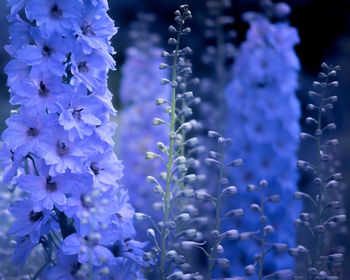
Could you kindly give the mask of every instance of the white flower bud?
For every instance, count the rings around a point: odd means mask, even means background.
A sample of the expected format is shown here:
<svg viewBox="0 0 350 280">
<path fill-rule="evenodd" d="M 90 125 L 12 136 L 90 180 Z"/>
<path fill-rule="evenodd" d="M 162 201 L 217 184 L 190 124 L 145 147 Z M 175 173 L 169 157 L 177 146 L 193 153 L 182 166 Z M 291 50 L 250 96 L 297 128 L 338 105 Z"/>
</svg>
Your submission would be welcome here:
<svg viewBox="0 0 350 280">
<path fill-rule="evenodd" d="M 154 239 L 155 237 L 155 232 L 152 228 L 148 228 L 150 229 L 147 229 L 147 233 L 146 233 L 148 237 Z"/>
<path fill-rule="evenodd" d="M 200 242 L 188 241 L 182 241 L 181 244 L 181 248 L 185 249 L 186 250 L 191 250 L 191 249 L 205 245 L 206 242 L 198 243 Z"/>
<path fill-rule="evenodd" d="M 152 160 L 160 156 L 152 152 L 146 152 L 145 157 L 146 160 Z"/>
<path fill-rule="evenodd" d="M 136 212 L 134 215 L 134 219 L 138 221 L 143 221 L 149 218 L 149 216 L 143 213 Z"/>
<path fill-rule="evenodd" d="M 244 270 L 245 270 L 245 274 L 248 276 L 250 276 L 254 275 L 256 271 L 255 270 L 255 266 L 253 265 L 250 265 L 246 266 Z"/>
<path fill-rule="evenodd" d="M 223 233 L 222 236 L 223 236 L 228 239 L 231 240 L 237 240 L 239 237 L 239 233 L 238 231 L 233 229 L 234 230 L 230 230 Z"/>
<path fill-rule="evenodd" d="M 234 195 L 237 193 L 237 187 L 233 186 L 230 186 L 222 190 L 222 192 L 223 194 Z"/>
</svg>

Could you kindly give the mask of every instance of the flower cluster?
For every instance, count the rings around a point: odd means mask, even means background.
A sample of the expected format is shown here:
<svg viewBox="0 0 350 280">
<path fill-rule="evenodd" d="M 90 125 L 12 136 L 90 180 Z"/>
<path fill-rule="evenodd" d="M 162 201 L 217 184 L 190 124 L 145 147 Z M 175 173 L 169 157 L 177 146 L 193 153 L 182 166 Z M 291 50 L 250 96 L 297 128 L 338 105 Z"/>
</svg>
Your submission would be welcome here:
<svg viewBox="0 0 350 280">
<path fill-rule="evenodd" d="M 292 224 L 296 211 L 288 211 L 292 208 L 297 210 L 299 205 L 294 203 L 292 197 L 297 188 L 298 175 L 295 166 L 299 128 L 298 120 L 300 115 L 299 103 L 295 95 L 299 65 L 298 59 L 293 48 L 299 41 L 297 31 L 286 22 L 271 23 L 267 17 L 253 13 L 249 13 L 244 16 L 250 25 L 246 40 L 242 45 L 237 56 L 233 71 L 233 81 L 227 86 L 226 93 L 228 108 L 228 121 L 227 134 L 236 140 L 230 151 L 230 155 L 243 159 L 245 164 L 241 169 L 232 171 L 233 182 L 242 187 L 251 184 L 257 185 L 261 178 L 265 178 L 270 186 L 267 190 L 267 195 L 279 194 L 284 202 L 282 206 L 266 205 L 265 211 L 275 229 L 279 233 L 277 242 L 282 242 L 292 246 L 294 242 L 294 236 L 295 230 Z M 253 257 L 259 245 L 248 247 L 238 244 L 229 257 L 239 262 L 235 256 L 239 252 L 245 265 L 253 262 Z M 291 267 L 292 263 L 288 256 L 275 258 L 273 254 L 265 259 L 266 269 L 273 271 L 278 269 Z M 237 225 L 239 230 L 246 231 L 254 230 L 260 226 L 259 218 L 247 214 L 245 222 Z M 250 195 L 241 193 L 237 195 L 240 204 L 236 206 L 245 209 L 251 204 L 259 201 L 258 195 Z M 278 12 L 277 16 L 284 17 L 289 10 L 285 4 L 275 4 L 273 11 Z"/>
<path fill-rule="evenodd" d="M 110 40 L 117 30 L 107 14 L 109 4 L 103 0 L 39 0 L 17 1 L 12 0 L 7 2 L 11 9 L 10 45 L 6 48 L 13 58 L 6 68 L 11 97 L 10 103 L 19 107 L 6 122 L 8 127 L 2 134 L 3 143 L 2 156 L 5 169 L 4 181 L 18 186 L 24 192 L 9 209 L 16 219 L 9 232 L 17 236 L 16 253 L 23 263 L 35 246 L 41 245 L 46 258 L 45 266 L 38 270 L 37 276 L 44 272 L 46 279 L 85 279 L 89 277 L 96 279 L 120 279 L 120 266 L 127 271 L 128 279 L 136 279 L 140 273 L 138 267 L 141 262 L 143 244 L 132 239 L 135 234 L 132 222 L 134 210 L 128 201 L 128 192 L 116 183 L 123 175 L 123 166 L 114 153 L 112 136 L 116 125 L 110 121 L 110 115 L 116 113 L 111 101 L 112 95 L 107 86 L 107 72 L 114 68 L 113 53 Z"/>
<path fill-rule="evenodd" d="M 128 48 L 126 57 L 126 61 L 121 70 L 123 75 L 121 82 L 120 95 L 123 105 L 123 109 L 120 115 L 120 124 L 118 128 L 119 143 L 118 144 L 118 152 L 125 167 L 125 175 L 121 182 L 130 189 L 130 197 L 132 204 L 137 211 L 144 211 L 148 213 L 152 213 L 152 205 L 156 201 L 146 182 L 146 176 L 154 172 L 160 173 L 166 170 L 160 161 L 145 162 L 144 154 L 148 151 L 157 149 L 157 141 L 169 145 L 168 129 L 164 126 L 160 125 L 152 125 L 153 120 L 156 118 L 169 122 L 169 114 L 160 107 L 153 104 L 157 98 L 169 100 L 170 96 L 170 88 L 164 87 L 159 83 L 163 75 L 158 66 L 162 63 L 161 54 L 161 49 L 157 47 L 158 37 L 148 32 L 149 26 L 155 18 L 151 15 L 139 14 L 139 20 L 133 24 L 131 34 L 134 41 L 134 46 Z"/>
</svg>

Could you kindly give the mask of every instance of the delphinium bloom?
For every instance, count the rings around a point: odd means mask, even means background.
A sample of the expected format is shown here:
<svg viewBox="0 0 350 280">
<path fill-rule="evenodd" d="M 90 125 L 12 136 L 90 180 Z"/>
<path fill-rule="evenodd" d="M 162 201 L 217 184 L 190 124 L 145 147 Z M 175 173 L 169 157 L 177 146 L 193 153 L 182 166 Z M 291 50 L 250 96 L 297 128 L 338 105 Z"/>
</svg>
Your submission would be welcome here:
<svg viewBox="0 0 350 280">
<path fill-rule="evenodd" d="M 322 279 L 330 279 L 334 280 L 343 279 L 343 273 L 341 267 L 344 261 L 343 248 L 337 245 L 333 237 L 338 237 L 341 230 L 340 228 L 347 218 L 342 204 L 341 182 L 343 178 L 342 174 L 338 172 L 332 154 L 339 145 L 338 139 L 334 138 L 331 132 L 337 128 L 336 124 L 330 121 L 330 113 L 338 99 L 337 95 L 334 94 L 332 88 L 338 87 L 337 74 L 341 67 L 329 65 L 322 63 L 322 70 L 319 74 L 319 81 L 313 81 L 314 90 L 309 91 L 309 95 L 312 100 L 307 106 L 309 112 L 305 120 L 308 126 L 304 132 L 300 133 L 300 137 L 303 141 L 312 143 L 311 156 L 309 160 L 298 160 L 297 166 L 303 171 L 309 173 L 312 180 L 312 190 L 307 193 L 301 192 L 295 192 L 294 197 L 297 200 L 303 200 L 306 206 L 304 211 L 300 213 L 300 217 L 293 222 L 300 230 L 302 237 L 297 246 L 289 250 L 290 255 L 299 259 L 301 264 L 299 273 L 311 280 Z"/>
<path fill-rule="evenodd" d="M 11 95 L 10 104 L 20 106 L 7 121 L 8 128 L 3 133 L 2 162 L 5 169 L 4 181 L 17 186 L 23 194 L 15 199 L 9 210 L 16 219 L 9 231 L 17 237 L 15 256 L 18 263 L 23 265 L 34 246 L 42 246 L 46 264 L 36 272 L 36 278 L 43 274 L 43 279 L 120 279 L 117 269 L 125 269 L 126 279 L 139 279 L 144 244 L 133 240 L 136 233 L 133 226 L 134 208 L 130 205 L 127 191 L 116 182 L 123 176 L 123 166 L 114 153 L 112 137 L 115 127 L 109 116 L 116 113 L 111 102 L 112 96 L 107 87 L 107 72 L 114 67 L 110 40 L 117 30 L 107 14 L 108 6 L 107 1 L 53 0 L 30 0 L 25 1 L 7 1 L 12 13 L 9 18 L 12 24 L 10 31 L 11 45 L 6 48 L 13 58 L 6 68 Z"/>
<path fill-rule="evenodd" d="M 155 105 L 156 98 L 169 99 L 170 95 L 170 88 L 164 87 L 158 82 L 163 78 L 163 73 L 159 70 L 159 66 L 162 62 L 161 55 L 162 50 L 156 46 L 160 38 L 149 32 L 149 26 L 154 20 L 154 16 L 149 14 L 138 14 L 138 20 L 132 24 L 131 37 L 135 44 L 127 49 L 126 57 L 126 61 L 122 68 L 123 77 L 121 81 L 120 96 L 123 108 L 120 114 L 120 123 L 118 129 L 119 142 L 118 145 L 118 152 L 125 167 L 124 176 L 122 183 L 128 187 L 130 191 L 130 198 L 133 205 L 137 211 L 142 211 L 153 214 L 152 205 L 156 200 L 154 194 L 149 190 L 149 186 L 146 181 L 146 177 L 151 173 L 160 173 L 166 170 L 161 161 L 153 161 L 149 162 L 145 161 L 145 152 L 157 149 L 157 141 L 169 145 L 168 128 L 160 125 L 156 126 L 152 124 L 154 118 L 159 118 L 169 122 L 169 114 L 162 108 Z"/>
<path fill-rule="evenodd" d="M 269 7 L 268 13 L 281 20 L 272 24 L 267 17 L 253 13 L 246 14 L 245 18 L 250 25 L 246 40 L 242 45 L 237 56 L 232 75 L 233 79 L 226 89 L 226 95 L 228 106 L 228 120 L 227 133 L 233 140 L 234 144 L 230 150 L 230 155 L 242 158 L 245 164 L 242 169 L 232 172 L 233 182 L 242 188 L 252 184 L 256 185 L 263 177 L 270 183 L 266 195 L 278 194 L 284 203 L 280 205 L 267 205 L 265 210 L 270 222 L 275 229 L 277 237 L 273 242 L 283 242 L 293 247 L 295 236 L 295 230 L 292 223 L 298 212 L 300 205 L 292 201 L 293 194 L 297 189 L 298 174 L 295 165 L 298 142 L 300 108 L 295 94 L 299 67 L 299 62 L 293 47 L 299 42 L 297 31 L 282 19 L 288 14 L 289 8 L 286 4 L 280 3 Z M 232 270 L 237 272 L 241 261 L 245 265 L 253 263 L 253 259 L 258 247 L 244 244 L 237 244 L 231 251 L 230 258 L 237 261 L 237 266 Z M 265 259 L 266 271 L 273 271 L 284 268 L 291 268 L 294 264 L 288 256 L 277 256 L 272 254 Z M 252 231 L 260 226 L 259 218 L 253 215 L 248 215 L 249 211 L 245 211 L 247 215 L 243 222 L 237 225 L 237 229 L 241 231 Z M 237 197 L 240 202 L 237 206 L 246 209 L 251 203 L 258 203 L 259 199 L 258 195 L 239 193 Z M 240 261 L 235 257 L 241 255 Z"/>
</svg>

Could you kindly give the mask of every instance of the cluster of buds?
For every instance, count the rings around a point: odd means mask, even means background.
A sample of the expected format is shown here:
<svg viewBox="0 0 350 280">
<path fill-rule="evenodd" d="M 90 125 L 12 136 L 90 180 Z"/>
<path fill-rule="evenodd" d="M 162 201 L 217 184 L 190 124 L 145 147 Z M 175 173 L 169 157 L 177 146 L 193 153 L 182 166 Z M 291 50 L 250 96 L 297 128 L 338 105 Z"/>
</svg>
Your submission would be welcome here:
<svg viewBox="0 0 350 280">
<path fill-rule="evenodd" d="M 308 131 L 300 134 L 301 140 L 311 141 L 314 147 L 315 153 L 315 160 L 311 161 L 299 160 L 297 166 L 303 171 L 311 174 L 315 191 L 310 191 L 310 193 L 300 192 L 296 192 L 293 197 L 297 200 L 304 200 L 307 207 L 307 212 L 302 212 L 294 224 L 308 232 L 311 240 L 304 240 L 304 246 L 299 245 L 297 248 L 290 249 L 289 253 L 294 257 L 301 256 L 306 259 L 306 267 L 308 279 L 340 279 L 339 269 L 336 269 L 342 264 L 343 258 L 343 254 L 339 251 L 335 249 L 329 250 L 329 237 L 334 229 L 342 225 L 346 221 L 346 216 L 341 205 L 340 192 L 341 182 L 343 178 L 342 174 L 337 172 L 334 166 L 333 155 L 334 148 L 338 146 L 338 140 L 329 136 L 329 132 L 337 128 L 335 123 L 329 123 L 327 119 L 327 113 L 334 108 L 334 104 L 338 99 L 336 95 L 329 95 L 332 89 L 339 86 L 336 76 L 341 67 L 329 65 L 322 63 L 322 70 L 319 74 L 320 81 L 313 81 L 314 90 L 309 92 L 309 96 L 314 101 L 306 107 L 311 111 L 310 114 L 306 119 L 306 123 L 309 127 Z"/>
</svg>

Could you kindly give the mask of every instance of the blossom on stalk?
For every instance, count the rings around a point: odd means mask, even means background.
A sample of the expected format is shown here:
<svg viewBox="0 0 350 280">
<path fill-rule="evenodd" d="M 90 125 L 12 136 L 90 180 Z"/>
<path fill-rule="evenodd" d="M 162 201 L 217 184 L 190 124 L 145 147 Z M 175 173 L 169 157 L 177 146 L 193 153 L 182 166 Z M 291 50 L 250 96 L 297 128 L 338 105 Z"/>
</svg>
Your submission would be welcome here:
<svg viewBox="0 0 350 280">
<path fill-rule="evenodd" d="M 108 6 L 104 0 L 48 0 L 29 0 L 25 1 L 7 1 L 11 11 L 11 46 L 6 47 L 13 59 L 6 68 L 11 96 L 10 103 L 20 106 L 7 121 L 8 127 L 2 135 L 3 144 L 1 154 L 2 164 L 5 169 L 4 180 L 18 187 L 23 193 L 23 197 L 17 199 L 10 209 L 16 220 L 9 231 L 18 238 L 14 262 L 23 265 L 34 246 L 41 246 L 46 257 L 46 266 L 37 271 L 45 279 L 114 279 L 112 267 L 123 261 L 131 263 L 125 268 L 132 275 L 139 273 L 140 257 L 144 244 L 133 240 L 136 233 L 133 224 L 133 207 L 129 204 L 127 191 L 116 183 L 123 175 L 123 166 L 112 151 L 114 144 L 112 138 L 115 126 L 110 120 L 110 115 L 116 113 L 111 102 L 112 95 L 107 88 L 107 72 L 114 68 L 113 53 L 110 40 L 117 30 L 107 14 Z M 127 254 L 114 254 L 113 245 L 117 242 L 134 244 Z M 79 267 L 88 265 L 88 275 L 82 276 Z"/>
<path fill-rule="evenodd" d="M 245 16 L 250 25 L 246 41 L 242 44 L 233 69 L 233 79 L 226 89 L 226 95 L 229 111 L 227 133 L 235 142 L 230 151 L 230 155 L 242 158 L 245 164 L 240 171 L 233 170 L 232 175 L 234 181 L 238 186 L 245 187 L 251 184 L 257 185 L 261 178 L 265 178 L 269 183 L 268 195 L 279 194 L 284 203 L 280 206 L 272 205 L 267 205 L 265 211 L 277 233 L 277 239 L 273 242 L 281 242 L 293 247 L 295 230 L 293 226 L 293 221 L 297 214 L 299 207 L 293 200 L 293 194 L 297 189 L 298 176 L 295 164 L 299 140 L 298 141 L 300 109 L 295 93 L 297 86 L 297 78 L 300 65 L 293 47 L 299 42 L 297 31 L 286 22 L 271 23 L 266 17 L 252 13 Z M 292 268 L 294 262 L 287 256 L 277 256 L 273 254 L 266 257 L 265 264 L 266 269 L 273 271 L 284 268 Z M 243 266 L 254 262 L 253 258 L 258 249 L 258 245 L 248 247 L 241 243 L 231 251 L 236 253 L 229 256 L 234 260 L 237 252 L 242 253 Z M 245 221 L 237 225 L 238 231 L 253 231 L 260 226 L 259 218 L 251 214 L 247 215 Z M 247 208 L 251 204 L 260 201 L 258 195 L 240 193 L 237 196 L 242 208 Z M 246 209 L 246 213 L 250 212 Z"/>
</svg>

